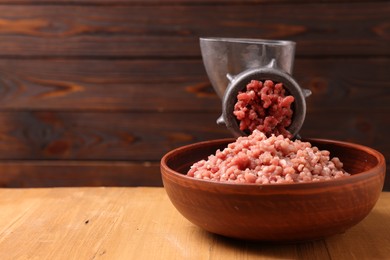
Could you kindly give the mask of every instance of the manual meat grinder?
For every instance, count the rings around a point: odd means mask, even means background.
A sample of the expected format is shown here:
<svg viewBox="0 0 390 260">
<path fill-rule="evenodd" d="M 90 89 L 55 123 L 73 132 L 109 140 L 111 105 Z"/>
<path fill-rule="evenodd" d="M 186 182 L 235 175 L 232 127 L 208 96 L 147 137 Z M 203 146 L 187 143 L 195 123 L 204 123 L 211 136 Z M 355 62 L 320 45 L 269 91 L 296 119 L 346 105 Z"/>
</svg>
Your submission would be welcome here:
<svg viewBox="0 0 390 260">
<path fill-rule="evenodd" d="M 306 112 L 306 103 L 305 98 L 311 94 L 310 90 L 301 88 L 291 75 L 292 74 L 295 51 L 295 42 L 289 41 L 268 40 L 256 39 L 228 38 L 200 38 L 200 44 L 203 61 L 206 71 L 214 89 L 218 95 L 222 100 L 222 114 L 217 120 L 217 124 L 225 124 L 235 137 L 247 134 L 240 130 L 238 122 L 233 113 L 235 104 L 237 101 L 237 94 L 245 89 L 246 85 L 252 80 L 270 80 L 283 83 L 284 87 L 291 96 L 295 99 L 292 105 L 293 115 L 291 124 L 287 129 L 295 138 L 299 138 L 298 133 L 304 121 Z"/>
</svg>

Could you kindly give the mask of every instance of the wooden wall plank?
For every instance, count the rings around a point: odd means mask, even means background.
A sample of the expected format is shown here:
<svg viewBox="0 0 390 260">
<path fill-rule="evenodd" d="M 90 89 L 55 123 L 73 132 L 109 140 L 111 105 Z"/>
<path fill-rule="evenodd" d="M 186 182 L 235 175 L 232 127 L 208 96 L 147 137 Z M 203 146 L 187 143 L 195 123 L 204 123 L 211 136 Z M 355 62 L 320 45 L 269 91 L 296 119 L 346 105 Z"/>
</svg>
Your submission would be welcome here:
<svg viewBox="0 0 390 260">
<path fill-rule="evenodd" d="M 214 110 L 220 108 L 220 102 L 215 93 L 208 82 L 206 74 L 200 60 L 76 60 L 11 60 L 0 60 L 0 109 L 16 109 L 75 110 L 79 109 L 100 110 L 138 110 L 145 111 L 178 110 L 197 110 L 208 109 Z"/>
<path fill-rule="evenodd" d="M 0 110 L 4 111 L 13 110 L 57 110 L 138 111 L 212 111 L 219 112 L 221 108 L 221 101 L 216 95 L 209 82 L 202 64 L 201 60 L 97 60 L 8 60 L 0 60 Z M 390 59 L 383 58 L 369 59 L 362 58 L 346 59 L 296 59 L 294 76 L 303 88 L 309 88 L 313 93 L 306 102 L 310 110 L 323 109 L 390 110 L 390 89 L 387 84 L 390 80 L 390 74 L 387 70 L 390 66 Z"/>
<path fill-rule="evenodd" d="M 297 7 L 295 3 L 285 4 L 268 4 L 254 7 L 253 5 L 162 5 L 157 8 L 153 6 L 107 6 L 71 5 L 67 6 L 57 5 L 22 6 L 16 5 L 0 5 L 1 18 L 0 23 L 0 56 L 28 56 L 32 57 L 65 56 L 100 57 L 104 56 L 117 57 L 200 57 L 198 38 L 207 36 L 268 38 L 275 39 L 289 39 L 298 42 L 297 56 L 360 55 L 390 55 L 388 24 L 389 3 L 383 2 L 372 3 L 317 3 L 300 5 Z"/>
<path fill-rule="evenodd" d="M 216 113 L 141 113 L 137 112 L 129 113 L 97 113 L 75 112 L 66 113 L 62 112 L 6 112 L 0 113 L 0 159 L 58 159 L 99 160 L 159 160 L 164 153 L 176 147 L 193 142 L 230 136 L 223 127 L 215 127 Z"/>
<path fill-rule="evenodd" d="M 86 186 L 162 186 L 161 175 L 159 169 L 159 163 L 155 162 L 121 162 L 99 161 L 0 161 L 0 187 L 41 187 Z"/>
<path fill-rule="evenodd" d="M 228 137 L 232 137 L 225 127 L 216 125 L 215 121 L 219 114 L 214 112 L 172 113 L 146 113 L 130 112 L 126 113 L 48 112 L 0 112 L 0 160 L 58 159 L 73 160 L 98 160 L 159 161 L 162 155 L 172 149 L 183 145 L 200 141 Z M 329 138 L 354 142 L 370 146 L 383 152 L 390 159 L 390 145 L 388 141 L 388 131 L 390 127 L 388 117 L 388 111 L 371 111 L 337 110 L 337 117 L 334 110 L 309 111 L 301 133 L 303 137 Z"/>
<path fill-rule="evenodd" d="M 388 114 L 390 110 L 389 68 L 390 54 L 388 14 L 390 9 L 389 1 L 343 0 L 296 1 L 282 0 L 210 0 L 167 0 L 113 0 L 0 0 L 0 186 L 112 186 L 162 185 L 157 164 L 164 153 L 178 146 L 199 141 L 230 136 L 226 129 L 214 123 L 220 112 L 220 101 L 209 84 L 201 62 L 198 38 L 210 36 L 290 39 L 298 42 L 294 76 L 302 87 L 311 89 L 314 93 L 308 100 L 308 114 L 301 134 L 306 137 L 317 137 L 344 140 L 364 144 L 380 150 L 387 158 L 389 167 L 390 147 L 387 131 L 389 127 Z M 390 191 L 390 180 L 386 178 L 386 186 Z"/>
</svg>

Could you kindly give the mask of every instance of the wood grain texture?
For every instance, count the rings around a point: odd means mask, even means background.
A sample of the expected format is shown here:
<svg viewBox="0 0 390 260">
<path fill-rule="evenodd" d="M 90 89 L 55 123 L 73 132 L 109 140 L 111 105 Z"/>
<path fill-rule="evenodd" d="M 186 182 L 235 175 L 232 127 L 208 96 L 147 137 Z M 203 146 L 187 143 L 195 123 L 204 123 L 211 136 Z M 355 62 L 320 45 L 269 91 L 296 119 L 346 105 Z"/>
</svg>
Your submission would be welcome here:
<svg viewBox="0 0 390 260">
<path fill-rule="evenodd" d="M 230 136 L 225 128 L 216 126 L 215 121 L 218 116 L 214 113 L 192 113 L 188 114 L 178 113 L 121 113 L 41 112 L 2 112 L 0 116 L 0 134 L 2 138 L 0 145 L 0 159 L 63 159 L 96 160 L 159 160 L 164 153 L 176 147 L 193 142 Z"/>
<path fill-rule="evenodd" d="M 0 187 L 6 187 L 10 188 L 21 187 L 49 187 L 104 186 L 162 186 L 161 176 L 158 162 L 137 162 L 115 161 L 63 161 L 59 160 L 46 161 L 0 161 Z"/>
<path fill-rule="evenodd" d="M 220 109 L 220 102 L 208 81 L 200 60 L 101 60 L 97 61 L 91 60 L 11 60 L 0 60 L 0 109 L 35 110 L 114 110 L 147 111 L 172 111 L 213 110 Z"/>
<path fill-rule="evenodd" d="M 32 6 L 0 5 L 0 37 L 0 56 L 20 56 L 39 57 L 43 56 L 90 57 L 188 57 L 200 57 L 198 38 L 210 36 L 279 39 L 295 40 L 298 44 L 297 56 L 360 55 L 390 55 L 388 14 L 390 10 L 390 5 L 385 2 L 370 3 L 318 3 L 298 5 L 294 3 L 257 5 L 228 5 L 224 4 L 202 5 L 171 5 L 147 6 L 139 5 L 121 6 L 113 5 L 108 8 L 104 6 L 76 5 L 65 6 L 47 5 Z"/>
<path fill-rule="evenodd" d="M 17 60 L 8 59 L 0 61 L 0 110 L 60 110 L 139 111 L 159 112 L 168 111 L 221 111 L 221 102 L 208 81 L 201 59 L 187 60 L 172 59 L 168 60 L 155 59 L 151 60 L 45 60 Z M 307 59 L 297 58 L 293 75 L 302 87 L 309 89 L 314 93 L 307 100 L 307 104 L 310 110 L 334 109 L 369 110 L 390 110 L 390 89 L 388 84 L 390 77 L 388 70 L 390 66 L 390 59 L 383 58 L 367 59 L 363 58 L 343 59 L 334 58 L 328 59 Z"/>
<path fill-rule="evenodd" d="M 112 113 L 49 112 L 0 112 L 0 134 L 2 142 L 0 144 L 0 159 L 6 160 L 19 159 L 64 159 L 71 160 L 75 159 L 84 160 L 143 160 L 159 161 L 162 155 L 172 149 L 183 145 L 200 141 L 222 138 L 231 136 L 225 127 L 216 125 L 215 121 L 219 114 L 215 113 Z M 334 116 L 335 111 L 309 111 L 301 133 L 305 137 L 312 137 L 336 139 L 364 144 L 382 151 L 386 156 L 390 156 L 390 147 L 387 141 L 388 125 L 388 113 L 376 113 L 347 111 L 337 111 L 338 117 Z"/>
<path fill-rule="evenodd" d="M 388 15 L 390 8 L 388 1 L 344 0 L 293 1 L 287 0 L 209 0 L 147 0 L 143 1 L 135 0 L 0 0 L 0 163 L 1 175 L 13 185 L 33 186 L 70 185 L 87 185 L 87 179 L 97 172 L 89 185 L 123 183 L 130 185 L 158 185 L 158 180 L 151 176 L 160 176 L 157 168 L 143 168 L 143 162 L 157 164 L 163 153 L 175 147 L 198 141 L 230 136 L 226 129 L 215 125 L 215 120 L 220 113 L 221 104 L 210 85 L 201 61 L 198 38 L 208 36 L 274 38 L 294 40 L 298 43 L 294 75 L 302 87 L 310 89 L 314 94 L 307 100 L 308 114 L 302 132 L 304 136 L 332 138 L 366 144 L 383 152 L 389 160 L 390 144 L 387 135 L 390 98 L 389 79 L 390 52 Z M 136 171 L 154 174 L 146 174 L 137 179 Z M 57 166 L 60 175 L 51 174 Z M 130 172 L 128 181 L 124 180 L 128 168 Z M 117 162 L 130 164 L 118 167 Z M 108 179 L 107 172 L 112 172 L 112 179 Z M 390 180 L 386 186 L 390 191 Z"/>
<path fill-rule="evenodd" d="M 229 239 L 211 234 L 195 226 L 182 217 L 172 205 L 163 189 L 159 188 L 59 188 L 55 189 L 0 189 L 0 259 L 14 259 L 30 257 L 41 259 L 91 259 L 96 258 L 119 259 L 254 259 L 357 259 L 386 259 L 390 252 L 388 245 L 390 230 L 389 218 L 390 214 L 390 193 L 383 193 L 370 215 L 359 224 L 345 233 L 321 240 L 295 244 L 270 244 Z"/>
</svg>

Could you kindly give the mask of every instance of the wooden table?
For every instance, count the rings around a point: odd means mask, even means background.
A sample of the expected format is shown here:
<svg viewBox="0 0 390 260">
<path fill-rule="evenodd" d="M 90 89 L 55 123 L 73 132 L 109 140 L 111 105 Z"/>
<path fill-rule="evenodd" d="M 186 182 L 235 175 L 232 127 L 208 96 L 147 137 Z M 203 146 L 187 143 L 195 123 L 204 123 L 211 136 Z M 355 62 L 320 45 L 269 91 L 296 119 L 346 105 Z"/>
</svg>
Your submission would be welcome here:
<svg viewBox="0 0 390 260">
<path fill-rule="evenodd" d="M 0 259 L 160 259 L 331 259 L 390 259 L 390 193 L 382 193 L 380 200 L 367 218 L 345 233 L 322 240 L 303 243 L 286 245 L 239 241 L 211 234 L 195 226 L 182 217 L 171 204 L 163 188 L 47 188 L 43 189 L 0 189 Z"/>
</svg>

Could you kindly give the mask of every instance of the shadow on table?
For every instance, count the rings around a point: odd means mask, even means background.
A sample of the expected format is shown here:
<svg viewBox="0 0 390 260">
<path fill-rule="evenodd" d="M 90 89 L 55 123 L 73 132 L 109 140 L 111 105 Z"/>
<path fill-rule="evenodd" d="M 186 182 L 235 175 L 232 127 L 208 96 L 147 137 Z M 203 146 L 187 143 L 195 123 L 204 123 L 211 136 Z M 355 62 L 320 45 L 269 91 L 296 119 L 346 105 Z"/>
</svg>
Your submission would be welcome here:
<svg viewBox="0 0 390 260">
<path fill-rule="evenodd" d="M 381 211 L 381 208 L 376 208 L 363 220 L 355 226 L 351 228 L 341 235 L 330 237 L 326 240 L 326 244 L 329 251 L 332 256 L 341 256 L 345 258 L 355 258 L 359 255 L 359 259 L 389 259 L 390 253 L 390 221 L 387 214 Z"/>
<path fill-rule="evenodd" d="M 231 255 L 233 260 L 235 258 L 255 259 L 260 257 L 272 259 L 348 259 L 355 258 L 362 255 L 362 259 L 386 259 L 390 254 L 390 227 L 388 224 L 387 215 L 379 211 L 375 210 L 370 213 L 368 217 L 361 222 L 344 233 L 332 236 L 322 239 L 295 243 L 293 242 L 285 243 L 254 241 L 248 241 L 230 238 L 210 233 L 199 228 L 197 228 L 196 234 L 199 238 L 210 242 L 210 257 L 221 255 L 222 251 L 224 255 Z"/>
<path fill-rule="evenodd" d="M 210 247 L 209 246 L 210 258 L 212 259 L 221 255 L 227 255 L 231 256 L 231 259 L 258 259 L 260 256 L 264 258 L 270 259 L 274 258 L 277 259 L 331 259 L 331 258 L 327 250 L 326 242 L 323 240 L 318 240 L 294 243 L 294 242 L 284 243 L 256 241 L 248 241 L 225 237 L 223 236 L 210 233 L 199 228 L 194 233 L 194 235 L 199 236 L 199 239 L 209 241 Z"/>
</svg>

